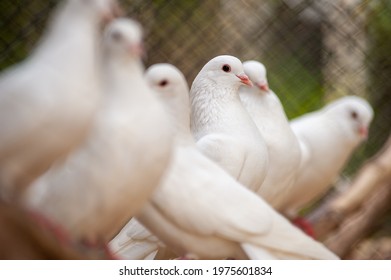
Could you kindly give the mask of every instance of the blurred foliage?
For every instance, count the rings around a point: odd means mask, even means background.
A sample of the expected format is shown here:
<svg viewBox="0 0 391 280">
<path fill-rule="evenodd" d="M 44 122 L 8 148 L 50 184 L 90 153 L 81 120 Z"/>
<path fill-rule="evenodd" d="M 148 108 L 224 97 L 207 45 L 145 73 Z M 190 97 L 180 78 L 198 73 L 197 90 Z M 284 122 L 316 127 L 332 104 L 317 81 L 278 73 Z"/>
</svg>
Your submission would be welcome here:
<svg viewBox="0 0 391 280">
<path fill-rule="evenodd" d="M 270 39 L 271 43 L 264 53 L 262 59 L 268 69 L 268 77 L 271 87 L 279 97 L 284 106 L 287 115 L 290 119 L 320 108 L 323 104 L 323 98 L 324 94 L 323 90 L 322 69 L 322 34 L 319 22 L 308 22 L 297 16 L 297 11 L 287 6 L 281 1 L 278 6 L 275 0 L 273 23 L 268 26 L 272 35 Z"/>
<path fill-rule="evenodd" d="M 0 1 L 0 44 L 1 48 L 0 53 L 0 70 L 23 59 L 29 52 L 38 39 L 41 34 L 49 13 L 58 1 L 52 0 L 42 1 L 44 0 L 27 1 L 18 0 L 14 1 Z"/>
<path fill-rule="evenodd" d="M 368 12 L 366 25 L 366 29 L 369 46 L 366 55 L 365 65 L 368 69 L 369 81 L 367 90 L 368 94 L 368 98 L 375 112 L 374 119 L 371 126 L 368 142 L 364 143 L 356 152 L 353 156 L 345 173 L 352 174 L 357 170 L 364 160 L 373 155 L 381 148 L 389 136 L 391 127 L 389 122 L 391 114 L 391 55 L 391 1 L 385 0 L 375 0 L 373 1 L 363 1 L 366 5 Z"/>
<path fill-rule="evenodd" d="M 391 1 L 385 0 L 377 0 L 371 2 L 371 11 L 368 17 L 367 29 L 370 45 L 369 51 L 367 57 L 367 64 L 370 69 L 369 74 L 370 82 L 368 91 L 370 92 L 370 100 L 374 108 L 376 113 L 371 132 L 374 137 L 371 140 L 372 145 L 369 149 L 371 153 L 375 152 L 376 148 L 381 146 L 385 141 L 390 131 L 391 101 L 391 80 L 390 82 L 391 73 Z"/>
</svg>

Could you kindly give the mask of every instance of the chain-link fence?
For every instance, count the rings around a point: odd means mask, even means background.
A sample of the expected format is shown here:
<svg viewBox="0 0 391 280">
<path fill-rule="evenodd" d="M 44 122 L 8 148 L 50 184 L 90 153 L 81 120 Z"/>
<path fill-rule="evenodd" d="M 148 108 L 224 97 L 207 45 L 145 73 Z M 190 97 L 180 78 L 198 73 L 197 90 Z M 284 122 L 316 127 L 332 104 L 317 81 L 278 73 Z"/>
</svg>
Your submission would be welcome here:
<svg viewBox="0 0 391 280">
<path fill-rule="evenodd" d="M 201 67 L 211 58 L 220 54 L 233 54 L 242 60 L 255 59 L 264 62 L 268 69 L 268 77 L 272 88 L 280 97 L 290 118 L 321 107 L 326 101 L 341 95 L 356 94 L 368 98 L 375 108 L 376 116 L 370 132 L 369 142 L 357 152 L 347 171 L 355 171 L 365 158 L 372 154 L 382 145 L 389 133 L 388 114 L 391 109 L 391 97 L 387 94 L 391 84 L 389 77 L 391 70 L 389 54 L 391 43 L 387 33 L 391 27 L 391 3 L 385 0 L 364 1 L 330 0 L 307 1 L 303 0 L 270 0 L 266 1 L 250 0 L 231 0 L 219 1 L 193 0 L 189 1 L 125 0 L 121 3 L 128 15 L 139 20 L 145 28 L 148 55 L 147 65 L 159 62 L 170 62 L 179 67 L 191 82 Z M 42 31 L 48 15 L 57 1 L 15 1 L 5 0 L 0 2 L 0 67 L 3 68 L 24 58 L 37 40 Z"/>
<path fill-rule="evenodd" d="M 212 0 L 123 0 L 121 3 L 127 15 L 137 19 L 143 24 L 148 55 L 147 66 L 159 62 L 170 62 L 182 70 L 190 83 L 205 63 L 214 56 L 221 54 L 229 54 L 239 57 L 242 61 L 253 59 L 261 61 L 267 66 L 270 85 L 284 104 L 288 117 L 292 118 L 309 111 L 318 109 L 331 99 L 348 94 L 355 94 L 367 98 L 375 109 L 375 118 L 371 128 L 368 142 L 361 147 L 350 162 L 345 174 L 350 174 L 357 170 L 364 160 L 375 153 L 382 145 L 390 133 L 389 116 L 391 112 L 391 9 L 390 0 L 226 0 L 222 1 Z M 2 69 L 24 58 L 41 34 L 49 12 L 57 2 L 52 0 L 17 1 L 3 0 L 0 4 L 0 68 Z"/>
</svg>

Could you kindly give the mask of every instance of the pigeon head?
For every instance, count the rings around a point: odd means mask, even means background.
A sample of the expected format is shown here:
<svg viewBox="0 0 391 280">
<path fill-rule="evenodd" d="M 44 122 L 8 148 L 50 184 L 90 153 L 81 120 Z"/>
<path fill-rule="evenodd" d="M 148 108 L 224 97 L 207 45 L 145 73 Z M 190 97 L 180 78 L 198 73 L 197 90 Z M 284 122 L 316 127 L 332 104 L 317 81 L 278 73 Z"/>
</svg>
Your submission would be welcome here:
<svg viewBox="0 0 391 280">
<path fill-rule="evenodd" d="M 146 70 L 145 76 L 146 80 L 150 87 L 160 94 L 164 99 L 177 98 L 182 96 L 177 96 L 188 92 L 188 86 L 185 78 L 181 71 L 174 66 L 170 64 L 166 63 L 161 63 L 153 65 Z M 189 98 L 186 95 L 185 98 Z"/>
<path fill-rule="evenodd" d="M 198 78 L 207 79 L 217 85 L 221 85 L 231 87 L 236 87 L 238 88 L 242 85 L 253 86 L 249 78 L 244 72 L 243 66 L 241 62 L 238 58 L 232 56 L 226 55 L 222 55 L 214 58 L 207 63 L 201 70 L 196 79 Z"/>
<path fill-rule="evenodd" d="M 104 35 L 104 44 L 108 52 L 118 54 L 125 57 L 139 57 L 143 54 L 142 39 L 142 29 L 139 23 L 133 20 L 126 18 L 118 18 L 107 25 Z"/>
<path fill-rule="evenodd" d="M 145 73 L 145 79 L 149 85 L 160 98 L 165 105 L 166 108 L 172 119 L 177 131 L 183 131 L 190 136 L 189 127 L 190 129 L 190 115 L 189 92 L 187 81 L 181 71 L 171 64 L 163 63 L 150 66 Z"/>
<path fill-rule="evenodd" d="M 243 65 L 245 73 L 253 83 L 254 87 L 256 87 L 262 92 L 269 92 L 269 88 L 267 78 L 267 72 L 265 66 L 261 63 L 257 61 L 253 60 L 251 60 L 243 63 Z"/>
<path fill-rule="evenodd" d="M 372 108 L 369 103 L 365 100 L 357 96 L 346 96 L 335 101 L 331 103 L 325 108 L 326 112 L 330 113 L 337 117 L 339 122 L 343 127 L 344 131 L 353 139 L 357 140 L 360 142 L 366 139 L 368 135 L 369 126 L 373 118 L 374 113 Z"/>
</svg>

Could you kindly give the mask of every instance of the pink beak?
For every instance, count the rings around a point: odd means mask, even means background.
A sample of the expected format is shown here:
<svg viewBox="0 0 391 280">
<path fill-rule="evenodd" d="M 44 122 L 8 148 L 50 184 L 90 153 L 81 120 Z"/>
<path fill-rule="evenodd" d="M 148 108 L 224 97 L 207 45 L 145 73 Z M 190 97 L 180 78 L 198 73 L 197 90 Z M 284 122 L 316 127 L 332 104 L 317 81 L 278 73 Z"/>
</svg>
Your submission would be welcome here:
<svg viewBox="0 0 391 280">
<path fill-rule="evenodd" d="M 252 87 L 253 85 L 251 81 L 248 77 L 247 75 L 243 74 L 238 74 L 240 75 L 235 75 L 242 81 L 240 82 L 248 86 Z"/>
<path fill-rule="evenodd" d="M 135 55 L 142 57 L 144 57 L 146 55 L 143 44 L 141 43 L 137 44 L 133 44 L 129 46 L 129 51 Z"/>
<path fill-rule="evenodd" d="M 368 128 L 364 126 L 360 126 L 359 130 L 359 134 L 362 138 L 363 139 L 367 139 L 368 137 Z"/>
<path fill-rule="evenodd" d="M 267 83 L 256 83 L 256 86 L 262 91 L 268 92 L 269 91 L 269 87 Z"/>
</svg>

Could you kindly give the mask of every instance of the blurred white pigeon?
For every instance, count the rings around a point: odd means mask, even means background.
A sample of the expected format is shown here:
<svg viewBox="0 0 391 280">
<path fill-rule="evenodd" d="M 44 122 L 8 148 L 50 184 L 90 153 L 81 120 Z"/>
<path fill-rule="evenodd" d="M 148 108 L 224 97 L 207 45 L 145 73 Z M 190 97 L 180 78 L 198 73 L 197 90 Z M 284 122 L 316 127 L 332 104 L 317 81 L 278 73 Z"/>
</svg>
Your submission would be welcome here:
<svg viewBox="0 0 391 280">
<path fill-rule="evenodd" d="M 251 82 L 245 74 L 241 61 L 234 56 L 222 55 L 212 59 L 203 67 L 195 79 L 190 90 L 191 114 L 191 129 L 198 147 L 202 152 L 221 166 L 242 184 L 254 191 L 258 191 L 266 175 L 268 164 L 267 147 L 260 133 L 240 100 L 238 90 L 241 85 L 252 86 Z"/>
<path fill-rule="evenodd" d="M 368 129 L 373 117 L 373 110 L 368 102 L 361 98 L 356 96 L 347 96 L 332 102 L 320 110 L 306 114 L 291 121 L 291 126 L 300 141 L 304 156 L 301 165 L 298 178 L 289 195 L 290 199 L 287 203 L 284 210 L 290 216 L 295 216 L 299 210 L 307 204 L 317 199 L 325 193 L 342 170 L 355 149 L 361 142 L 367 138 Z"/>
<path fill-rule="evenodd" d="M 86 135 L 99 102 L 100 90 L 97 74 L 96 59 L 100 25 L 103 20 L 113 15 L 113 8 L 117 2 L 110 0 L 94 0 L 90 1 L 76 0 L 68 0 L 60 6 L 49 25 L 48 30 L 37 47 L 27 59 L 3 72 L 0 77 L 0 196 L 4 199 L 10 200 L 18 197 L 31 182 L 47 170 L 54 161 L 64 157 L 82 141 Z"/>
<path fill-rule="evenodd" d="M 266 76 L 266 69 L 264 65 L 257 61 L 251 60 L 243 63 L 245 72 L 253 83 L 254 87 L 241 87 L 239 94 L 242 102 L 260 131 L 267 145 L 269 158 L 269 165 L 266 177 L 258 193 L 272 206 L 278 210 L 282 209 L 286 200 L 289 195 L 289 191 L 295 182 L 300 162 L 300 147 L 296 136 L 293 132 L 290 126 L 282 105 L 276 94 L 269 88 Z"/>
<path fill-rule="evenodd" d="M 64 165 L 56 165 L 30 187 L 28 201 L 31 206 L 46 217 L 65 228 L 73 238 L 86 240 L 93 244 L 99 241 L 109 241 L 126 223 L 147 200 L 158 183 L 168 163 L 171 152 L 172 130 L 169 117 L 159 99 L 152 93 L 143 76 L 143 66 L 140 58 L 142 39 L 141 27 L 134 21 L 122 18 L 112 22 L 105 31 L 103 46 L 103 61 L 104 93 L 103 108 L 99 111 L 91 132 L 86 142 L 81 147 L 68 157 Z"/>
<path fill-rule="evenodd" d="M 232 257 L 238 259 L 273 259 L 277 258 L 298 259 L 336 259 L 337 257 L 322 245 L 304 234 L 267 204 L 257 195 L 240 184 L 218 165 L 203 154 L 197 149 L 188 126 L 190 112 L 188 94 L 184 77 L 177 69 L 170 65 L 164 64 L 158 64 L 150 68 L 146 74 L 147 79 L 167 102 L 173 116 L 178 124 L 179 132 L 170 167 L 160 185 L 152 196 L 151 200 L 143 207 L 137 219 L 178 255 L 199 259 L 222 259 Z M 126 237 L 131 238 L 133 233 L 128 234 L 123 230 L 117 240 L 111 241 L 120 245 L 127 246 Z M 133 227 L 129 224 L 130 232 Z"/>
</svg>

